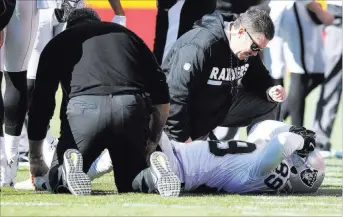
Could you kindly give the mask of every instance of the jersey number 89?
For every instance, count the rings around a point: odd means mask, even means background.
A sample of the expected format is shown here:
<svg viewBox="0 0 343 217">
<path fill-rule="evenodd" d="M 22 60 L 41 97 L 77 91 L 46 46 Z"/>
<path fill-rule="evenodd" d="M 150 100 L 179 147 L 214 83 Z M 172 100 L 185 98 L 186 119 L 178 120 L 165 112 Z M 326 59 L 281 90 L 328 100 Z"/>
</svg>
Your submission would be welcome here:
<svg viewBox="0 0 343 217">
<path fill-rule="evenodd" d="M 287 164 L 283 162 L 281 162 L 279 166 L 275 169 L 275 172 L 267 177 L 264 181 L 265 184 L 270 188 L 274 190 L 277 190 L 284 185 L 284 184 L 288 179 L 289 172 L 289 168 Z"/>
</svg>

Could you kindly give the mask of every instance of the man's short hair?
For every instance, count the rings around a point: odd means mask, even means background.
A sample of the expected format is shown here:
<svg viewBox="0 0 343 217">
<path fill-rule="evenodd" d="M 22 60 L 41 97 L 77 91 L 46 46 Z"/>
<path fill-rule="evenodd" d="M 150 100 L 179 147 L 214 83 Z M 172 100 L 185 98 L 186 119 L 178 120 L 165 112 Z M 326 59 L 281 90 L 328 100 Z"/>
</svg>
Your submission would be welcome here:
<svg viewBox="0 0 343 217">
<path fill-rule="evenodd" d="M 275 32 L 275 28 L 273 22 L 267 12 L 263 10 L 255 8 L 251 8 L 253 9 L 248 9 L 245 13 L 241 14 L 234 23 L 234 28 L 239 29 L 237 28 L 244 27 L 251 35 L 264 34 L 266 38 L 266 39 L 271 40 L 273 39 Z"/>
<path fill-rule="evenodd" d="M 94 10 L 90 8 L 79 8 L 81 9 L 76 9 L 72 12 L 70 14 L 67 19 L 67 24 L 66 28 L 69 28 L 78 24 L 86 22 L 93 22 L 91 21 L 100 22 L 101 20 L 101 19 L 97 12 Z"/>
</svg>

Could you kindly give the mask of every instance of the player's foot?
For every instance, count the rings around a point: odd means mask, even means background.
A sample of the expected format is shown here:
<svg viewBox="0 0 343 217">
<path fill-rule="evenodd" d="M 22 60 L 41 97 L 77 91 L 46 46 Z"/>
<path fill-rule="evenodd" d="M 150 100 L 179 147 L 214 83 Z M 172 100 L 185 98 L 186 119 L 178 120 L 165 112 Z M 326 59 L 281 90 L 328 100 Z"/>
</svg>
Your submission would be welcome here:
<svg viewBox="0 0 343 217">
<path fill-rule="evenodd" d="M 77 7 L 80 4 L 81 0 L 62 0 L 61 8 L 60 9 L 58 8 L 55 9 L 55 15 L 57 19 L 60 23 L 62 23 L 66 22 L 69 16 Z"/>
<path fill-rule="evenodd" d="M 0 187 L 11 186 L 13 186 L 13 182 L 11 178 L 11 169 L 7 164 L 7 162 L 3 163 L 1 161 L 1 166 L 0 170 L 1 168 L 0 181 Z"/>
<path fill-rule="evenodd" d="M 35 177 L 34 180 L 34 185 L 36 189 L 37 190 L 44 191 L 48 191 L 49 189 L 48 190 L 46 179 L 44 177 L 38 176 L 39 177 Z"/>
<path fill-rule="evenodd" d="M 151 166 L 150 167 L 151 172 L 155 185 L 158 191 L 161 196 L 172 196 L 176 197 L 179 196 L 181 188 L 181 183 L 179 179 L 175 173 L 173 172 L 166 155 L 164 153 L 160 152 L 153 152 L 150 157 L 150 162 Z"/>
<path fill-rule="evenodd" d="M 32 184 L 32 179 L 27 179 L 27 180 L 20 182 L 14 184 L 14 188 L 18 190 L 35 190 L 35 187 L 33 183 Z"/>
<path fill-rule="evenodd" d="M 12 177 L 11 170 L 10 166 L 9 166 L 4 152 L 2 150 L 0 154 L 1 155 L 0 162 L 0 187 L 11 186 L 13 186 L 13 182 Z"/>
<path fill-rule="evenodd" d="M 81 154 L 78 150 L 74 149 L 68 149 L 64 154 L 63 169 L 62 167 L 63 173 L 63 178 L 66 183 L 68 187 L 68 188 L 73 195 L 78 196 L 90 195 L 91 193 L 91 182 L 88 176 L 83 171 L 83 159 Z"/>
<path fill-rule="evenodd" d="M 43 156 L 39 156 L 41 157 L 30 157 L 29 164 L 30 162 L 30 173 L 32 177 L 43 176 L 47 173 L 49 169 L 44 160 Z"/>
<path fill-rule="evenodd" d="M 106 148 L 101 154 L 92 164 L 87 174 L 91 180 L 93 180 L 100 177 L 105 174 L 111 172 L 113 169 L 112 162 L 110 157 L 109 152 Z"/>
</svg>

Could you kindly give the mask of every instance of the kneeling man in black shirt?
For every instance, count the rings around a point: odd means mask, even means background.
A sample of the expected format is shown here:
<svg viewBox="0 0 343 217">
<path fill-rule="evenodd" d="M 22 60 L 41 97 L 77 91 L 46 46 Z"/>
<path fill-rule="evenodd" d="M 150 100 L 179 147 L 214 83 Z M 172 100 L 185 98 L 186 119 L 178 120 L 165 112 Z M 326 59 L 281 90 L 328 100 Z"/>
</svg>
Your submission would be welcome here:
<svg viewBox="0 0 343 217">
<path fill-rule="evenodd" d="M 119 192 L 132 192 L 132 182 L 137 174 L 142 170 L 148 167 L 147 159 L 156 146 L 169 112 L 169 93 L 166 78 L 152 53 L 143 41 L 135 34 L 126 28 L 114 23 L 102 22 L 96 12 L 87 8 L 75 10 L 69 17 L 66 30 L 51 40 L 44 49 L 40 58 L 35 86 L 29 111 L 28 134 L 30 142 L 30 171 L 35 180 L 35 187 L 57 193 L 68 190 L 75 195 L 89 195 L 91 191 L 91 182 L 85 173 L 104 149 L 108 148 L 113 163 L 115 178 L 115 183 Z M 55 95 L 60 82 L 63 96 L 60 114 L 61 122 L 61 134 L 55 155 L 50 169 L 45 176 L 41 177 L 46 171 L 44 163 L 37 164 L 42 156 L 42 144 L 46 134 L 49 122 L 55 109 Z M 56 65 L 57 58 L 60 64 Z"/>
</svg>

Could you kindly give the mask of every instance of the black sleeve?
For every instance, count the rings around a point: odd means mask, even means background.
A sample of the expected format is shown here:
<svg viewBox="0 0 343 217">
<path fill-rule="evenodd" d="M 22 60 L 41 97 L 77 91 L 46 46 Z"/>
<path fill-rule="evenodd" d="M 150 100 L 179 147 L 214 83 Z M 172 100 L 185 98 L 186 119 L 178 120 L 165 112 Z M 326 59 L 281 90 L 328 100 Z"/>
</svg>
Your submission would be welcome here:
<svg viewBox="0 0 343 217">
<path fill-rule="evenodd" d="M 4 0 L 0 1 L 0 31 L 4 29 L 6 27 L 10 20 L 13 14 L 15 8 L 16 2 L 16 0 Z"/>
<path fill-rule="evenodd" d="M 150 50 L 143 41 L 139 40 L 141 41 L 141 48 L 140 57 L 142 57 L 141 67 L 144 71 L 144 79 L 146 84 L 146 90 L 150 95 L 151 100 L 153 105 L 161 104 L 165 104 L 169 103 L 170 99 L 168 87 L 168 85 L 166 81 L 166 77 L 152 52 Z"/>
<path fill-rule="evenodd" d="M 60 60 L 61 55 L 57 58 L 56 55 L 60 54 L 64 54 L 60 50 L 56 49 L 59 47 L 53 38 L 47 45 L 44 49 L 40 57 L 36 76 L 35 87 L 32 94 L 32 99 L 28 114 L 28 138 L 31 140 L 41 140 L 45 138 L 48 127 L 49 122 L 53 115 L 55 107 L 55 95 L 58 88 L 59 82 L 59 78 L 61 71 L 56 63 L 56 59 Z"/>
<path fill-rule="evenodd" d="M 161 65 L 167 76 L 167 82 L 169 86 L 169 90 L 171 99 L 169 117 L 167 121 L 167 125 L 169 136 L 173 137 L 175 140 L 184 142 L 191 136 L 189 103 L 193 92 L 197 91 L 202 80 L 203 74 L 202 72 L 205 66 L 207 58 L 207 52 L 206 52 L 194 45 L 186 45 L 177 51 Z"/>
<path fill-rule="evenodd" d="M 269 100 L 268 91 L 274 84 L 272 77 L 271 77 L 269 72 L 264 65 L 259 55 L 255 57 L 254 56 L 250 64 L 250 66 L 246 74 L 243 78 L 242 81 L 243 86 L 244 84 L 244 88 L 248 91 L 254 92 Z"/>
</svg>

